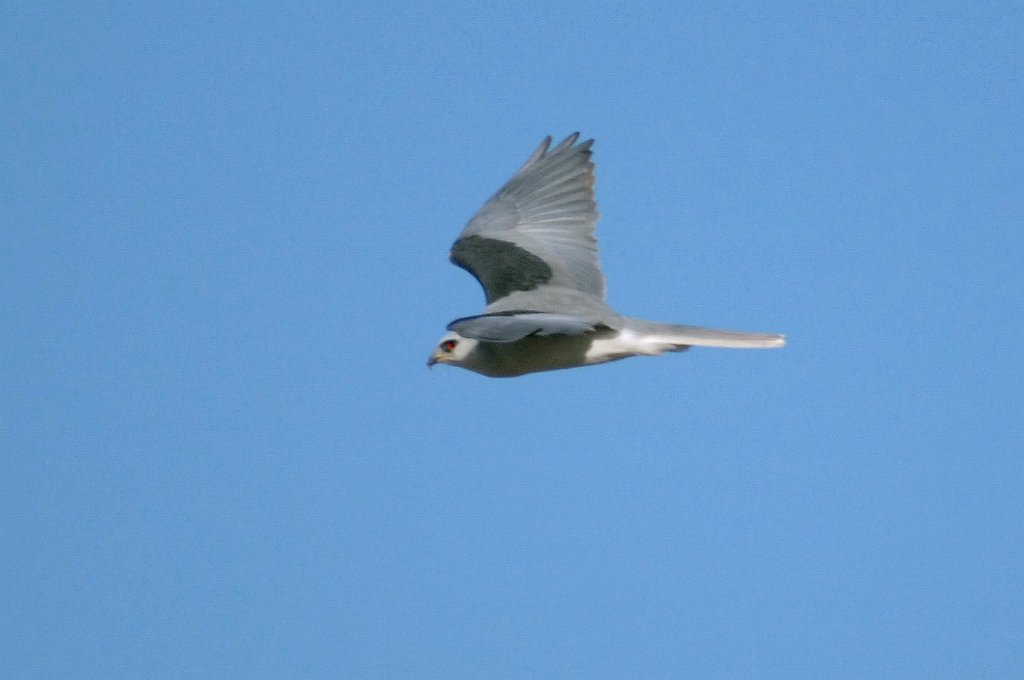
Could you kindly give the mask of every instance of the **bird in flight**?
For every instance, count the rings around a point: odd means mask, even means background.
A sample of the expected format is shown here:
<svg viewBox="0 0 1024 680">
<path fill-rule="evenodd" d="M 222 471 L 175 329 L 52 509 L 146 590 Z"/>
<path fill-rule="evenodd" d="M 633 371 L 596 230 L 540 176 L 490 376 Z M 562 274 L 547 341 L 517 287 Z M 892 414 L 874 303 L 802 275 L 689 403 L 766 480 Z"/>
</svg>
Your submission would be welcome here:
<svg viewBox="0 0 1024 680">
<path fill-rule="evenodd" d="M 483 313 L 453 320 L 431 355 L 428 366 L 443 362 L 491 377 L 513 377 L 529 373 L 592 365 L 640 355 L 658 355 L 695 346 L 738 348 L 778 348 L 785 345 L 784 335 L 730 331 L 647 321 L 620 315 L 605 303 L 605 280 L 599 266 L 594 227 L 598 216 L 593 196 L 594 166 L 590 159 L 593 140 L 577 143 L 580 133 L 575 133 L 551 149 L 551 137 L 546 137 L 511 179 L 493 195 L 468 223 L 451 248 L 450 261 L 471 273 L 483 287 L 487 304 Z"/>
</svg>

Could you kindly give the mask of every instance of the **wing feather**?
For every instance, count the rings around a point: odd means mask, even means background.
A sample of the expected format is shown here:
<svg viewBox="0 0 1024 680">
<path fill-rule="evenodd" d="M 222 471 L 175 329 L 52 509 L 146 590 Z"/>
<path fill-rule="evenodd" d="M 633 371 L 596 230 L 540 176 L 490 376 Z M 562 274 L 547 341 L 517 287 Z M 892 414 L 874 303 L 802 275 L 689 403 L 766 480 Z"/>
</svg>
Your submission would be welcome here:
<svg viewBox="0 0 1024 680">
<path fill-rule="evenodd" d="M 594 167 L 590 159 L 593 139 L 577 143 L 580 133 L 574 133 L 551 149 L 551 138 L 547 137 L 506 184 L 493 195 L 469 222 L 452 247 L 451 261 L 474 275 L 482 285 L 489 304 L 517 291 L 530 291 L 546 285 L 569 288 L 603 300 L 605 293 L 605 280 L 600 270 L 594 227 L 598 215 L 593 195 Z"/>
<path fill-rule="evenodd" d="M 479 315 L 457 319 L 448 324 L 447 329 L 466 337 L 484 341 L 505 343 L 513 342 L 529 336 L 567 335 L 574 336 L 593 331 L 600 325 L 596 322 L 566 314 L 522 311 Z"/>
</svg>

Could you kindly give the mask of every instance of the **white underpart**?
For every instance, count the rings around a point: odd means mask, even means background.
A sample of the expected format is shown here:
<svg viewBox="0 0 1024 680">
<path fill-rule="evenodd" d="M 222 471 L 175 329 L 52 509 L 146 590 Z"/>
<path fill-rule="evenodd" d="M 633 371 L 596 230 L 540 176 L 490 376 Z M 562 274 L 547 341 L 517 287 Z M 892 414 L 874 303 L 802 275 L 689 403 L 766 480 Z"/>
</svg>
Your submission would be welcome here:
<svg viewBox="0 0 1024 680">
<path fill-rule="evenodd" d="M 654 335 L 640 335 L 628 329 L 624 329 L 613 337 L 594 340 L 586 352 L 585 359 L 587 363 L 599 363 L 619 358 L 638 355 L 656 356 L 665 352 L 679 349 L 686 346 L 668 338 Z"/>
</svg>

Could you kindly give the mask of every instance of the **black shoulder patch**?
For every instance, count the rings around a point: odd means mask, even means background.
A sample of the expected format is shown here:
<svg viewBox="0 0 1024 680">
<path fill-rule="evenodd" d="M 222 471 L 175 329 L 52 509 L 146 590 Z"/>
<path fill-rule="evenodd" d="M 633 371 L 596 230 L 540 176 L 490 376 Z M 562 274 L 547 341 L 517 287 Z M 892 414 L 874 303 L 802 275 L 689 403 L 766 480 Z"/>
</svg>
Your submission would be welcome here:
<svg viewBox="0 0 1024 680">
<path fill-rule="evenodd" d="M 549 265 L 537 256 L 511 242 L 474 235 L 470 235 L 456 241 L 451 249 L 450 258 L 453 263 L 469 272 L 477 279 L 484 289 L 487 303 L 489 304 L 514 292 L 531 290 L 551 280 L 553 273 Z"/>
</svg>

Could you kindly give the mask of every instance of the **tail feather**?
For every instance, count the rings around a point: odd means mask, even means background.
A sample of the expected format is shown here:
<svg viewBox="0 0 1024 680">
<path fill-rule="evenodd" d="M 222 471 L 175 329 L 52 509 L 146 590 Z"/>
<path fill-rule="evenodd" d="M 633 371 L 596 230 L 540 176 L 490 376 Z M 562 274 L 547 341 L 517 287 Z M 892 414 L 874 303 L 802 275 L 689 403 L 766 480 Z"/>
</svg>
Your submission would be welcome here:
<svg viewBox="0 0 1024 680">
<path fill-rule="evenodd" d="M 684 349 L 690 346 L 698 346 L 732 348 L 782 348 L 786 342 L 785 336 L 778 334 L 742 332 L 673 324 L 666 324 L 633 319 L 629 319 L 625 327 L 652 343 L 663 343 L 671 345 L 676 349 Z"/>
</svg>

